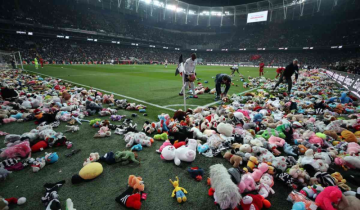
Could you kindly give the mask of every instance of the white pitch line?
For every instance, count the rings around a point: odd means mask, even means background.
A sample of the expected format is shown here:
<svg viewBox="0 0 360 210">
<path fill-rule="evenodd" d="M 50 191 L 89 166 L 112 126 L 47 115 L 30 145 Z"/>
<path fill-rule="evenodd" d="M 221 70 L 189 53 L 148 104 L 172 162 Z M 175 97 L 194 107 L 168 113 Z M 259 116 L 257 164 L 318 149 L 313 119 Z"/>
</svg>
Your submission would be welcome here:
<svg viewBox="0 0 360 210">
<path fill-rule="evenodd" d="M 163 107 L 173 107 L 180 106 L 184 106 L 184 104 L 174 104 L 165 106 Z M 201 105 L 196 105 L 186 104 L 186 106 L 193 106 L 197 107 Z"/>
<path fill-rule="evenodd" d="M 220 101 L 217 101 L 210 103 L 200 107 L 204 108 L 218 103 Z M 245 91 L 241 92 L 240 94 L 241 94 L 253 91 L 254 90 L 258 89 L 259 88 L 255 88 Z"/>
<path fill-rule="evenodd" d="M 63 79 L 48 75 L 32 71 L 24 69 L 26 71 L 28 71 L 37 74 L 43 75 L 45 76 L 54 78 L 63 80 L 64 81 L 78 85 L 89 88 L 93 88 L 100 91 L 109 93 L 118 96 L 132 100 L 145 104 L 149 105 L 163 109 L 165 109 L 171 111 L 176 111 L 175 109 L 169 108 L 148 102 L 142 100 L 127 96 L 120 94 L 119 94 L 105 90 L 100 89 L 95 87 L 92 87 L 82 84 L 67 80 Z"/>
</svg>

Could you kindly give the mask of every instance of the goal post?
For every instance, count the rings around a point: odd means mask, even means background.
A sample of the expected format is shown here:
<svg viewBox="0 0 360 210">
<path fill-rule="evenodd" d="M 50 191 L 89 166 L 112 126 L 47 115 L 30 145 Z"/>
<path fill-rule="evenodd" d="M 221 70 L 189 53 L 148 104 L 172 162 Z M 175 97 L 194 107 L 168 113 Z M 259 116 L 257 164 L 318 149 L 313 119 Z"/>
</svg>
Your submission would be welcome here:
<svg viewBox="0 0 360 210">
<path fill-rule="evenodd" d="M 0 50 L 0 68 L 3 69 L 16 69 L 20 68 L 23 69 L 23 63 L 21 55 L 22 54 L 18 51 L 8 51 Z"/>
</svg>

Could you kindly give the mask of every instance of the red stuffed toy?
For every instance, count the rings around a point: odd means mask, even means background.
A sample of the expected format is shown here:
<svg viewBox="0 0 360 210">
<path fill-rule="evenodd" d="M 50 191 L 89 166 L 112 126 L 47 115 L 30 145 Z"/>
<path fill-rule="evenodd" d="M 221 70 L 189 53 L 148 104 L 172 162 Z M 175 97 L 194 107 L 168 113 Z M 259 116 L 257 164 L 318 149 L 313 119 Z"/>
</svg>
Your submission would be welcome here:
<svg viewBox="0 0 360 210">
<path fill-rule="evenodd" d="M 242 198 L 240 205 L 241 205 L 243 210 L 261 210 L 264 206 L 265 208 L 269 208 L 271 207 L 271 203 L 263 197 L 264 196 L 258 195 L 249 194 Z"/>
<path fill-rule="evenodd" d="M 340 189 L 336 186 L 328 186 L 330 187 L 326 187 L 316 198 L 315 202 L 317 205 L 319 207 L 324 210 L 336 210 L 333 206 L 333 204 L 336 204 L 340 202 L 342 197 L 342 193 Z"/>
</svg>

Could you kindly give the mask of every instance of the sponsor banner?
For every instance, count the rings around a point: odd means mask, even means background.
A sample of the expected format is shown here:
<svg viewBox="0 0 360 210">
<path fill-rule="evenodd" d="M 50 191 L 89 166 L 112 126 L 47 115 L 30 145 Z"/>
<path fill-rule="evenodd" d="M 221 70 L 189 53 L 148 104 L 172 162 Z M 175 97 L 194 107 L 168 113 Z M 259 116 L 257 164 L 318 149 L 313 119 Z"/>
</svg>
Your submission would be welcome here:
<svg viewBox="0 0 360 210">
<path fill-rule="evenodd" d="M 266 21 L 267 21 L 268 11 L 260 11 L 262 12 L 249 13 L 247 17 L 247 23 L 259 22 Z"/>
<path fill-rule="evenodd" d="M 359 98 L 360 98 L 360 75 L 352 74 L 345 72 L 338 71 L 332 70 L 326 70 L 326 74 L 343 87 L 344 87 L 350 91 L 352 93 Z"/>
</svg>

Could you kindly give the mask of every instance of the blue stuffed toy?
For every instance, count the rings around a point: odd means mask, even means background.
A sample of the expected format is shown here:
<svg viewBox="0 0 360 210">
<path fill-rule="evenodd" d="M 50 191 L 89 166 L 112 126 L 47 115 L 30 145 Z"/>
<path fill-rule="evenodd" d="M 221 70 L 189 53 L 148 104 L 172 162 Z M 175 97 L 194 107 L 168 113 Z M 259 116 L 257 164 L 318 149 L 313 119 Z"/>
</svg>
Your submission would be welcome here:
<svg viewBox="0 0 360 210">
<path fill-rule="evenodd" d="M 22 113 L 17 113 L 16 115 L 12 115 L 9 117 L 17 119 L 21 119 L 23 115 Z"/>
<path fill-rule="evenodd" d="M 52 153 L 45 153 L 45 157 L 44 158 L 46 162 L 46 163 L 51 164 L 57 162 L 59 158 L 56 152 Z"/>
<path fill-rule="evenodd" d="M 305 203 L 303 202 L 297 202 L 295 203 L 294 203 L 291 210 L 306 210 L 305 205 Z"/>
<path fill-rule="evenodd" d="M 164 116 L 159 115 L 158 117 L 161 122 L 162 120 L 162 125 L 161 126 L 163 130 L 163 132 L 168 132 L 169 130 L 166 125 L 166 120 Z"/>
<path fill-rule="evenodd" d="M 200 154 L 206 152 L 209 148 L 210 147 L 206 144 L 202 144 L 204 145 L 199 144 L 197 148 L 197 150 L 199 153 Z"/>
<path fill-rule="evenodd" d="M 253 120 L 253 122 L 258 123 L 260 123 L 262 121 L 263 117 L 264 116 L 260 113 L 256 114 L 255 113 Z"/>
<path fill-rule="evenodd" d="M 294 153 L 294 149 L 290 144 L 286 143 L 285 143 L 283 147 L 284 152 L 289 155 L 296 156 L 298 155 Z"/>
<path fill-rule="evenodd" d="M 131 151 L 135 151 L 133 150 L 138 151 L 142 151 L 142 145 L 141 144 L 137 144 L 133 146 L 132 145 Z"/>
</svg>

